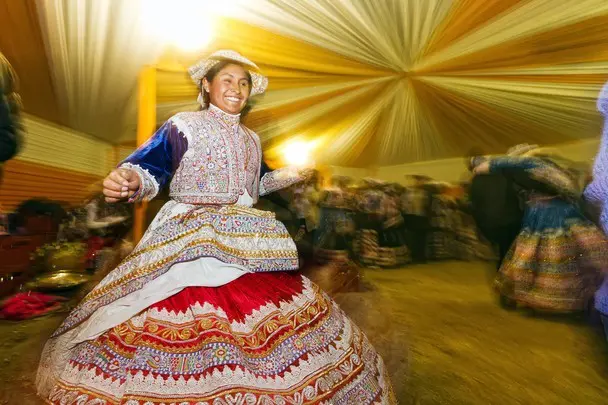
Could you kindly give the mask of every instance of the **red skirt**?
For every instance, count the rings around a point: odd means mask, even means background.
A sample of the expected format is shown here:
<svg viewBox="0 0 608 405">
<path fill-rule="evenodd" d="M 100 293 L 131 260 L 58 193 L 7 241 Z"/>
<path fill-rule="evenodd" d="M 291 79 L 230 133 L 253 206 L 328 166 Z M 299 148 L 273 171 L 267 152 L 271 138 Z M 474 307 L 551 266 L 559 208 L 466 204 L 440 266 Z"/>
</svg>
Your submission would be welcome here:
<svg viewBox="0 0 608 405">
<path fill-rule="evenodd" d="M 391 404 L 396 403 L 383 362 L 364 335 L 327 295 L 306 278 L 296 273 L 276 272 L 248 274 L 222 287 L 190 287 L 158 303 L 93 340 L 80 343 L 71 351 L 63 372 L 59 376 L 46 401 L 59 404 L 192 404 Z"/>
</svg>

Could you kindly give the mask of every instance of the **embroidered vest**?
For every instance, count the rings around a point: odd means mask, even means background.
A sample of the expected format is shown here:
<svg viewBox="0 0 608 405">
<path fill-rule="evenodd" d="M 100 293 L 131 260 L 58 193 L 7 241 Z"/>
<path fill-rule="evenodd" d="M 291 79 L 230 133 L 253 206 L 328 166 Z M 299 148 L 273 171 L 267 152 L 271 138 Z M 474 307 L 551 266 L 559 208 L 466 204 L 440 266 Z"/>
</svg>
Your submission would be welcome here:
<svg viewBox="0 0 608 405">
<path fill-rule="evenodd" d="M 208 111 L 177 113 L 170 120 L 188 140 L 188 149 L 182 158 L 170 184 L 170 197 L 179 202 L 191 204 L 234 204 L 246 189 L 253 200 L 257 203 L 259 193 L 260 167 L 262 155 L 260 141 L 257 135 L 240 124 L 239 116 L 226 114 L 212 105 Z"/>
</svg>

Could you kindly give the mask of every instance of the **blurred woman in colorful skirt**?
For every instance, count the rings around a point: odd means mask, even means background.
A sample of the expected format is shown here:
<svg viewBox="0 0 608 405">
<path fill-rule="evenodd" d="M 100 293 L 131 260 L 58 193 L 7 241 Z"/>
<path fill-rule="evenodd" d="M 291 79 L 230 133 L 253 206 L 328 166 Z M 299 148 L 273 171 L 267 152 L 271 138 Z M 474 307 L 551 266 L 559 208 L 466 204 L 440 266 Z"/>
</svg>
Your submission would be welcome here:
<svg viewBox="0 0 608 405">
<path fill-rule="evenodd" d="M 510 307 L 518 304 L 535 309 L 565 312 L 586 310 L 602 281 L 608 258 L 608 242 L 600 230 L 580 212 L 578 205 L 582 192 L 568 161 L 558 156 L 554 151 L 531 146 L 521 146 L 507 156 L 483 158 L 474 158 L 475 173 L 488 173 L 502 172 L 514 179 L 526 196 L 526 206 L 521 231 L 504 260 L 496 279 L 496 285 L 503 304 Z"/>
</svg>

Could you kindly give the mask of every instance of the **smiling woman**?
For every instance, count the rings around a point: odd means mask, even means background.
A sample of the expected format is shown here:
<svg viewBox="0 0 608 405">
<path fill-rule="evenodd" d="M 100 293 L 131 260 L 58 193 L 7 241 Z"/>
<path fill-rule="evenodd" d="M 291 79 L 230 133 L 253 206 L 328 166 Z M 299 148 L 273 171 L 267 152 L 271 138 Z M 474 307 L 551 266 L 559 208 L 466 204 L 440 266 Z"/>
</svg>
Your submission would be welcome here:
<svg viewBox="0 0 608 405">
<path fill-rule="evenodd" d="M 249 97 L 251 91 L 252 81 L 251 75 L 242 65 L 233 63 L 228 61 L 222 61 L 210 69 L 208 73 L 204 76 L 202 85 L 203 93 L 203 108 L 207 108 L 210 103 L 229 113 L 236 114 L 240 113 L 243 109 Z"/>
<path fill-rule="evenodd" d="M 271 213 L 252 208 L 260 197 L 305 180 L 310 171 L 290 167 L 269 172 L 263 163 L 259 137 L 240 123 L 240 114 L 249 97 L 265 92 L 268 80 L 260 74 L 255 64 L 234 51 L 218 51 L 189 70 L 193 80 L 200 87 L 203 110 L 176 114 L 104 180 L 104 193 L 108 202 L 128 199 L 133 202 L 153 199 L 162 187 L 169 184 L 170 200 L 163 206 L 134 251 L 102 280 L 69 316 L 46 344 L 37 375 L 37 391 L 51 404 L 93 403 L 106 404 L 217 403 L 280 404 L 291 403 L 392 404 L 396 403 L 383 361 L 362 332 L 318 286 L 298 272 L 298 251 L 284 225 Z"/>
</svg>

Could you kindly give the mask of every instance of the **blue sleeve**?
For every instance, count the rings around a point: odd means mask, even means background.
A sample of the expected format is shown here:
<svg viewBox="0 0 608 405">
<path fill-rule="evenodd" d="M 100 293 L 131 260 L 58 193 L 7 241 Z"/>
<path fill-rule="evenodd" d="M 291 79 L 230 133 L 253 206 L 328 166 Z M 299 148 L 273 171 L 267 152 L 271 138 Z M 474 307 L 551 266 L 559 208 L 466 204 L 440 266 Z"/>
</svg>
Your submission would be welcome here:
<svg viewBox="0 0 608 405">
<path fill-rule="evenodd" d="M 134 170 L 140 178 L 141 185 L 140 189 L 131 201 L 150 200 L 168 183 L 187 149 L 187 139 L 179 132 L 177 128 L 171 121 L 166 121 L 156 132 L 150 139 L 119 164 L 119 167 L 128 168 Z"/>
<path fill-rule="evenodd" d="M 520 156 L 504 156 L 498 157 L 490 158 L 490 172 L 495 173 L 503 171 L 509 171 L 512 173 L 519 171 L 525 172 L 532 179 L 549 187 L 549 189 L 558 194 L 570 198 L 576 198 L 580 197 L 581 192 L 574 179 L 568 172 L 557 165 L 536 157 Z"/>
<path fill-rule="evenodd" d="M 260 175 L 260 179 L 266 174 L 272 171 L 268 165 L 267 165 L 262 156 L 261 164 Z"/>
</svg>

